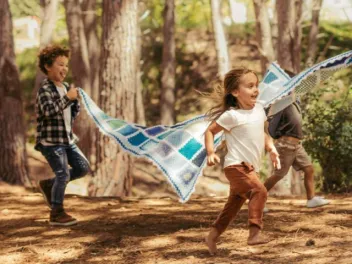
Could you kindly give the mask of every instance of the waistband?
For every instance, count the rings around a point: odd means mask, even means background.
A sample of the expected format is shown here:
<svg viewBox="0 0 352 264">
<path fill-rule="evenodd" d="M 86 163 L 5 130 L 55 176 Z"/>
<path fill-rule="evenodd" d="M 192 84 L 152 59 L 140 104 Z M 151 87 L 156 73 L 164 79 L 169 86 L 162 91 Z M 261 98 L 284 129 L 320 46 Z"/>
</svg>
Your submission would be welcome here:
<svg viewBox="0 0 352 264">
<path fill-rule="evenodd" d="M 252 171 L 253 169 L 254 171 L 254 166 L 251 164 L 247 162 L 241 162 L 241 164 L 230 165 L 224 168 L 224 169 L 239 168 L 245 168 Z"/>
<path fill-rule="evenodd" d="M 293 145 L 298 145 L 302 143 L 302 140 L 296 138 L 285 136 L 283 136 L 278 139 L 274 141 L 276 142 L 280 142 Z"/>
</svg>

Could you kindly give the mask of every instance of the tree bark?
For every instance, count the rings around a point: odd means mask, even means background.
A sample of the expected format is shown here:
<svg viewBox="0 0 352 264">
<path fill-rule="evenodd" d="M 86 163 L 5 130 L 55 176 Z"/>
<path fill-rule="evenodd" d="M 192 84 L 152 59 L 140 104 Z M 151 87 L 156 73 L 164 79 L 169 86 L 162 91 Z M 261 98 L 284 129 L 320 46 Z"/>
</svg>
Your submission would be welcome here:
<svg viewBox="0 0 352 264">
<path fill-rule="evenodd" d="M 276 9 L 276 5 L 274 8 L 274 10 L 273 17 L 271 21 L 271 30 L 272 40 L 274 52 L 275 57 L 277 60 L 278 54 L 278 50 L 277 46 L 278 40 L 278 17 Z"/>
<path fill-rule="evenodd" d="M 0 133 L 0 180 L 13 184 L 18 184 L 30 186 L 30 182 L 28 176 L 27 160 L 25 140 L 25 132 L 23 114 L 22 91 L 20 84 L 19 72 L 15 62 L 14 44 L 12 30 L 13 30 L 12 21 L 8 0 L 0 0 L 0 66 L 0 122 L 1 126 Z"/>
<path fill-rule="evenodd" d="M 269 17 L 266 5 L 264 0 L 253 0 L 254 5 L 256 20 L 256 34 L 257 40 L 259 47 L 261 62 L 262 73 L 264 74 L 269 64 L 275 60 L 275 56 L 272 39 L 271 29 Z"/>
<path fill-rule="evenodd" d="M 302 5 L 303 1 L 301 0 L 297 0 L 295 1 L 294 2 L 294 8 L 292 11 L 292 16 L 291 16 L 294 21 L 293 28 L 294 32 L 293 43 L 293 50 L 292 54 L 293 62 L 293 72 L 297 74 L 301 71 L 301 52 L 302 32 Z"/>
<path fill-rule="evenodd" d="M 162 70 L 161 89 L 161 99 L 160 103 L 161 117 L 161 124 L 166 125 L 173 125 L 175 121 L 174 111 L 175 105 L 175 37 L 174 33 L 175 29 L 175 5 L 174 0 L 166 0 L 165 2 L 164 15 L 163 13 L 164 21 L 163 34 L 164 38 L 163 45 Z"/>
<path fill-rule="evenodd" d="M 278 63 L 281 67 L 294 73 L 300 72 L 301 50 L 301 26 L 302 4 L 301 0 L 281 0 L 276 2 L 276 9 L 278 21 L 278 40 L 277 44 L 278 52 L 277 54 L 278 58 Z M 302 185 L 299 174 L 291 170 L 290 170 L 283 180 L 278 182 L 272 192 L 283 195 L 286 194 L 302 194 L 303 192 Z"/>
<path fill-rule="evenodd" d="M 40 49 L 41 49 L 48 45 L 52 42 L 53 34 L 55 27 L 57 18 L 56 15 L 58 7 L 58 0 L 40 0 L 40 3 L 42 11 L 41 23 L 40 34 Z M 40 85 L 42 81 L 46 76 L 37 66 L 37 70 L 35 82 L 35 86 L 32 93 L 33 104 L 35 103 L 35 99 Z"/>
<path fill-rule="evenodd" d="M 99 97 L 98 95 L 99 89 L 99 71 L 100 47 L 100 42 L 97 30 L 97 25 L 96 4 L 96 0 L 83 0 L 81 6 L 83 23 L 86 40 L 89 57 L 90 70 L 91 88 L 91 97 L 96 103 Z"/>
<path fill-rule="evenodd" d="M 137 48 L 138 25 L 137 0 L 117 0 L 113 1 L 103 1 L 102 25 L 103 29 L 102 35 L 101 58 L 100 81 L 99 105 L 105 113 L 111 116 L 120 118 L 129 122 L 134 122 L 136 117 L 135 112 L 136 93 L 138 74 L 137 62 L 138 54 Z M 100 133 L 97 139 L 97 171 L 90 187 L 90 194 L 98 196 L 108 196 L 113 195 L 121 197 L 126 196 L 131 194 L 132 180 L 132 173 L 133 159 L 127 154 L 121 151 L 116 143 Z"/>
<path fill-rule="evenodd" d="M 137 58 L 136 60 L 138 72 L 137 79 L 136 101 L 135 107 L 136 115 L 136 123 L 142 125 L 146 125 L 145 112 L 144 102 L 143 97 L 143 86 L 141 76 L 142 76 L 141 67 L 141 63 L 142 41 L 142 34 L 141 29 L 142 28 L 138 27 L 137 49 Z"/>
<path fill-rule="evenodd" d="M 221 79 L 223 79 L 225 74 L 230 70 L 231 66 L 231 64 L 228 52 L 227 43 L 222 23 L 220 7 L 220 0 L 211 0 L 212 22 L 213 28 L 216 47 L 217 57 L 218 69 L 218 73 Z"/>
<path fill-rule="evenodd" d="M 278 19 L 278 62 L 281 67 L 292 72 L 297 73 L 300 71 L 301 52 L 301 42 L 302 32 L 301 27 L 302 5 L 302 0 L 297 0 L 293 1 L 287 0 L 280 1 L 276 1 L 276 8 Z"/>
<path fill-rule="evenodd" d="M 97 14 L 96 16 L 97 5 L 96 0 L 83 0 L 81 4 L 82 18 L 86 40 L 89 58 L 90 70 L 90 81 L 91 93 L 90 95 L 94 102 L 98 102 L 99 98 L 99 88 L 100 50 L 100 41 L 97 30 Z M 89 144 L 89 160 L 91 164 L 91 169 L 95 172 L 96 156 L 96 147 L 95 143 L 99 131 L 94 124 L 91 124 L 89 132 L 90 139 Z"/>
<path fill-rule="evenodd" d="M 312 5 L 312 13 L 311 26 L 309 36 L 307 53 L 307 57 L 306 64 L 309 68 L 311 66 L 315 63 L 315 59 L 317 54 L 317 37 L 319 30 L 319 20 L 320 12 L 322 4 L 322 0 L 313 0 Z"/>
<path fill-rule="evenodd" d="M 81 6 L 79 0 L 65 0 L 64 2 L 66 14 L 66 20 L 69 36 L 69 41 L 71 53 L 70 63 L 74 85 L 83 89 L 88 95 L 92 96 L 90 70 L 90 65 L 88 53 L 88 46 L 83 23 Z M 90 119 L 86 111 L 82 110 L 74 126 L 74 130 L 80 139 L 78 145 L 91 163 L 92 160 L 92 147 L 93 143 L 92 138 L 95 132 L 94 124 Z"/>
</svg>

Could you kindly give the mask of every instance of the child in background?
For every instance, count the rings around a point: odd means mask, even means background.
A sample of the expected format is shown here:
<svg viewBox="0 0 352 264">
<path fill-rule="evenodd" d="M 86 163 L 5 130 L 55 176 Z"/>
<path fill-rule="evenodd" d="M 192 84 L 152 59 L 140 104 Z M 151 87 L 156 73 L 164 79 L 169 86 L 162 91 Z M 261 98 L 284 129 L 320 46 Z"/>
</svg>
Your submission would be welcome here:
<svg viewBox="0 0 352 264">
<path fill-rule="evenodd" d="M 309 157 L 302 144 L 303 134 L 301 109 L 297 101 L 290 105 L 270 118 L 268 130 L 270 134 L 275 139 L 275 146 L 277 149 L 280 156 L 281 170 L 274 170 L 271 176 L 266 180 L 264 184 L 268 192 L 274 187 L 277 182 L 284 178 L 287 174 L 291 166 L 297 171 L 302 170 L 304 173 L 304 182 L 307 198 L 307 202 L 306 206 L 309 208 L 313 208 L 323 206 L 329 204 L 330 202 L 322 197 L 316 196 L 315 194 L 314 177 L 314 169 Z M 290 71 L 286 70 L 284 71 L 292 78 L 295 74 Z"/>
</svg>

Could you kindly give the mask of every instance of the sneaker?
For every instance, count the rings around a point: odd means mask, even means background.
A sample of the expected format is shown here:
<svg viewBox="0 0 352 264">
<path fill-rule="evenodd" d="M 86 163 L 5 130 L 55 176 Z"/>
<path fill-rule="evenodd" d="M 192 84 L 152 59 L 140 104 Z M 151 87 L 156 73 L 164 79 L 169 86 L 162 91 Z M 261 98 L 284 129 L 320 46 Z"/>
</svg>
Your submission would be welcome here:
<svg viewBox="0 0 352 264">
<path fill-rule="evenodd" d="M 317 196 L 316 196 L 311 199 L 307 201 L 307 207 L 309 208 L 313 208 L 322 206 L 326 205 L 330 203 L 329 201 L 321 197 Z"/>
<path fill-rule="evenodd" d="M 52 208 L 51 203 L 51 191 L 53 184 L 53 182 L 50 178 L 49 180 L 45 180 L 39 181 L 39 189 L 41 192 L 43 196 L 45 203 L 49 206 L 47 207 Z"/>
<path fill-rule="evenodd" d="M 53 226 L 69 226 L 77 224 L 77 220 L 71 216 L 66 213 L 63 208 L 53 208 L 50 213 L 50 220 L 49 224 Z"/>
</svg>

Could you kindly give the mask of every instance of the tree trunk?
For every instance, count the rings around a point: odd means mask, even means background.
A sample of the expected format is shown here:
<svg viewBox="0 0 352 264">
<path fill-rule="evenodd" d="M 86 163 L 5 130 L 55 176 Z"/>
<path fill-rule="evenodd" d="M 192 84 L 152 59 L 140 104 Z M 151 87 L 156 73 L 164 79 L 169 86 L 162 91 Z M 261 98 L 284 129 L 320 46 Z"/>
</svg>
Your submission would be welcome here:
<svg viewBox="0 0 352 264">
<path fill-rule="evenodd" d="M 100 41 L 98 36 L 97 27 L 96 2 L 96 0 L 83 0 L 82 4 L 81 4 L 83 24 L 86 40 L 88 50 L 89 58 L 90 69 L 91 89 L 91 97 L 96 103 L 98 99 L 99 87 L 99 71 L 100 47 Z"/>
<path fill-rule="evenodd" d="M 218 69 L 218 73 L 221 79 L 223 79 L 225 74 L 230 70 L 231 66 L 230 58 L 229 57 L 226 39 L 222 23 L 220 7 L 220 0 L 210 0 L 211 2 L 212 18 L 212 22 L 216 47 L 217 57 Z"/>
<path fill-rule="evenodd" d="M 161 100 L 160 105 L 161 109 L 161 124 L 166 125 L 173 125 L 175 121 L 174 111 L 175 105 L 175 37 L 174 33 L 175 29 L 175 7 L 174 0 L 166 0 L 165 2 L 164 15 L 163 13 L 164 21 L 163 34 L 164 38 L 163 45 L 162 71 L 161 88 Z"/>
<path fill-rule="evenodd" d="M 274 8 L 273 13 L 273 17 L 271 21 L 271 28 L 272 40 L 274 52 L 274 55 L 277 60 L 278 56 L 278 50 L 277 46 L 278 40 L 278 17 L 276 9 L 276 6 L 272 7 Z"/>
<path fill-rule="evenodd" d="M 92 94 L 91 88 L 90 65 L 88 54 L 88 48 L 82 17 L 82 12 L 79 0 L 65 0 L 64 2 L 66 14 L 66 19 L 69 36 L 69 41 L 71 53 L 70 66 L 71 66 L 73 81 L 74 85 L 83 89 L 91 96 Z M 81 111 L 79 116 L 74 126 L 74 129 L 80 140 L 78 144 L 83 153 L 84 153 L 90 162 L 92 161 L 92 147 L 93 143 L 92 138 L 94 134 L 95 130 L 93 122 L 90 119 L 86 111 Z"/>
<path fill-rule="evenodd" d="M 319 30 L 319 20 L 320 12 L 322 4 L 322 0 L 313 0 L 311 25 L 309 36 L 307 53 L 307 57 L 306 64 L 308 67 L 312 66 L 315 62 L 315 60 L 317 52 L 317 37 Z"/>
<path fill-rule="evenodd" d="M 289 0 L 276 1 L 276 9 L 278 21 L 278 40 L 277 44 L 278 52 L 278 63 L 282 68 L 290 71 L 296 73 L 300 72 L 301 48 L 301 26 L 302 4 L 302 0 L 297 0 L 293 1 Z M 274 188 L 272 192 L 282 195 L 293 194 L 302 194 L 304 189 L 300 178 L 300 174 L 292 170 L 290 170 L 283 180 L 279 181 Z"/>
<path fill-rule="evenodd" d="M 139 30 L 138 25 L 137 0 L 121 0 L 119 1 L 103 1 L 102 25 L 103 29 L 102 36 L 101 57 L 99 105 L 105 113 L 111 116 L 120 118 L 129 122 L 135 122 L 135 117 L 136 90 L 138 83 L 137 77 L 138 73 L 137 61 L 138 55 L 137 38 Z M 116 143 L 100 133 L 97 139 L 97 170 L 90 189 L 90 194 L 98 196 L 116 196 L 123 197 L 131 194 L 132 180 L 132 173 L 133 159 L 127 154 L 121 151 Z"/>
<path fill-rule="evenodd" d="M 272 39 L 270 22 L 266 4 L 265 5 L 266 0 L 254 0 L 254 5 L 256 20 L 256 35 L 260 54 L 262 71 L 263 75 L 265 73 L 269 63 L 273 62 L 275 59 L 275 55 L 273 47 Z"/>
<path fill-rule="evenodd" d="M 40 34 L 40 49 L 41 49 L 48 45 L 52 42 L 53 34 L 55 27 L 57 18 L 56 15 L 58 7 L 58 0 L 40 0 L 40 3 L 42 11 L 41 23 Z M 33 104 L 34 106 L 36 96 L 41 82 L 46 76 L 37 66 L 37 70 L 35 82 L 35 86 L 32 93 Z"/>
<path fill-rule="evenodd" d="M 304 178 L 304 172 L 302 171 L 296 171 L 296 170 L 292 168 L 291 173 L 292 171 L 291 186 L 291 193 L 294 195 L 300 195 L 305 193 Z"/>
<path fill-rule="evenodd" d="M 302 31 L 301 27 L 302 5 L 302 0 L 297 0 L 293 1 L 287 0 L 280 1 L 276 1 L 276 8 L 278 20 L 278 62 L 281 67 L 292 72 L 296 73 L 300 72 L 301 50 L 301 45 Z"/>
<path fill-rule="evenodd" d="M 19 72 L 15 62 L 14 45 L 12 31 L 12 20 L 8 0 L 0 0 L 0 66 L 0 122 L 1 126 L 0 133 L 0 157 L 0 180 L 13 184 L 30 185 L 28 176 L 26 148 L 25 141 L 25 132 L 23 115 L 22 91 L 20 84 Z"/>
<path fill-rule="evenodd" d="M 99 98 L 99 75 L 100 63 L 99 65 L 100 57 L 100 42 L 97 30 L 97 17 L 96 13 L 97 7 L 96 0 L 83 0 L 81 4 L 82 16 L 89 58 L 90 70 L 90 81 L 91 93 L 90 95 L 94 102 L 98 102 Z M 91 169 L 95 172 L 96 156 L 96 145 L 92 142 L 95 142 L 99 131 L 93 123 L 90 129 L 90 141 L 89 145 L 90 149 L 89 151 L 90 155 L 89 160 L 91 164 Z"/>
<path fill-rule="evenodd" d="M 292 53 L 293 63 L 293 72 L 297 74 L 301 71 L 301 52 L 302 32 L 302 5 L 303 1 L 301 0 L 297 0 L 295 1 L 294 2 L 294 8 L 292 11 L 293 14 L 291 16 L 294 21 L 293 28 L 294 32 L 293 43 L 293 49 Z"/>
<path fill-rule="evenodd" d="M 136 123 L 142 125 L 146 125 L 145 112 L 144 102 L 143 99 L 143 94 L 142 89 L 143 91 L 143 86 L 141 76 L 142 76 L 141 67 L 141 63 L 142 41 L 142 33 L 140 27 L 138 27 L 137 51 L 137 58 L 136 60 L 138 72 L 137 79 L 136 101 L 135 107 L 136 115 Z"/>
</svg>

